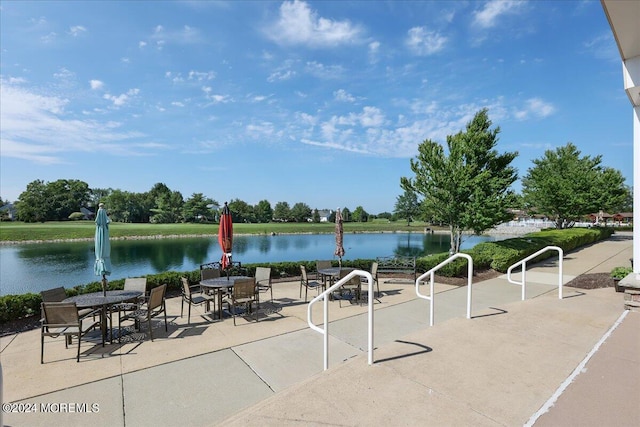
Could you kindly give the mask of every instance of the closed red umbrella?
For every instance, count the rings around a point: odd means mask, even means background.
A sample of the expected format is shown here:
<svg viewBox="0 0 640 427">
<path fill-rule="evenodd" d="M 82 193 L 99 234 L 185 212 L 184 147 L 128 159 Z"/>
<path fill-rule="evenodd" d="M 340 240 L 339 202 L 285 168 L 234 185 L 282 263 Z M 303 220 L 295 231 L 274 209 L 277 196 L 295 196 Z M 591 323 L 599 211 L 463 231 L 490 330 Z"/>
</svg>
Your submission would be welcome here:
<svg viewBox="0 0 640 427">
<path fill-rule="evenodd" d="M 232 218 L 226 201 L 222 211 L 219 226 L 218 241 L 222 250 L 221 267 L 223 270 L 227 268 L 231 265 L 232 255 L 233 225 Z"/>
<path fill-rule="evenodd" d="M 343 221 L 340 209 L 338 208 L 336 212 L 335 221 L 335 234 L 336 248 L 334 254 L 339 257 L 339 265 L 341 268 L 341 259 L 343 255 L 344 257 L 345 251 L 343 245 Z"/>
</svg>

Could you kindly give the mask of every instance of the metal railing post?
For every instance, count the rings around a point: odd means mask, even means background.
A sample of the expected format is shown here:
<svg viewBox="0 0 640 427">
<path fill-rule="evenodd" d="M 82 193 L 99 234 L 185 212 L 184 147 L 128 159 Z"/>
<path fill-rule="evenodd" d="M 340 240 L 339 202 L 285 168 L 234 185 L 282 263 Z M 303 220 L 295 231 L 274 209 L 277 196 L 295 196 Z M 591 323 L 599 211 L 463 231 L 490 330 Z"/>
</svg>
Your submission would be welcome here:
<svg viewBox="0 0 640 427">
<path fill-rule="evenodd" d="M 323 352 L 323 366 L 324 370 L 328 370 L 328 361 L 329 357 L 328 344 L 328 340 L 329 336 L 328 331 L 328 295 L 335 289 L 340 287 L 356 276 L 363 276 L 367 279 L 368 285 L 368 324 L 368 365 L 373 364 L 373 347 L 374 349 L 373 336 L 374 331 L 373 322 L 373 303 L 374 299 L 373 284 L 373 279 L 370 273 L 362 270 L 353 270 L 322 293 L 311 300 L 308 305 L 307 310 L 308 324 L 311 329 L 323 334 L 324 351 Z M 321 299 L 324 299 L 323 304 L 323 329 L 313 323 L 312 312 L 313 305 Z"/>
<path fill-rule="evenodd" d="M 462 253 L 458 253 L 451 256 L 416 279 L 415 285 L 416 291 L 416 295 L 420 298 L 425 299 L 430 301 L 430 326 L 433 326 L 434 322 L 434 278 L 435 272 L 447 264 L 460 257 L 466 258 L 468 262 L 468 279 L 467 302 L 467 319 L 471 319 L 472 290 L 473 260 L 470 255 Z M 420 282 L 428 276 L 430 277 L 430 295 L 427 296 L 420 293 Z"/>
<path fill-rule="evenodd" d="M 558 253 L 559 261 L 558 266 L 559 264 L 558 291 L 559 299 L 563 299 L 563 249 L 557 246 L 548 246 L 511 265 L 507 270 L 507 281 L 510 283 L 522 286 L 521 297 L 523 301 L 526 299 L 526 272 L 527 268 L 526 265 L 528 261 L 549 250 L 556 250 Z M 512 270 L 518 266 L 522 266 L 522 281 L 518 282 L 512 279 L 511 276 Z"/>
</svg>

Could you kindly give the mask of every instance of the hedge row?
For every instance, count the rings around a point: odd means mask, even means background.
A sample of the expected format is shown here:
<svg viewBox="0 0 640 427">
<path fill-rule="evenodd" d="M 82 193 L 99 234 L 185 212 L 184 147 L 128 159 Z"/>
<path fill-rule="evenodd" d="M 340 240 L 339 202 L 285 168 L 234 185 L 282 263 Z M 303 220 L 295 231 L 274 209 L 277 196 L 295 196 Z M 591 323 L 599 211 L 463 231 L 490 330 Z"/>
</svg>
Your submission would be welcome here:
<svg viewBox="0 0 640 427">
<path fill-rule="evenodd" d="M 520 237 L 501 241 L 480 243 L 470 250 L 462 251 L 472 256 L 475 270 L 492 269 L 505 273 L 509 266 L 547 246 L 560 246 L 565 253 L 579 247 L 610 237 L 613 232 L 612 228 L 574 228 L 565 230 L 552 230 L 537 232 Z M 41 301 L 40 294 L 29 293 L 21 295 L 0 296 L 0 324 L 39 313 Z M 167 283 L 169 291 L 180 292 L 182 286 L 180 278 L 186 276 L 192 284 L 200 281 L 200 270 L 183 272 L 171 271 L 147 276 L 148 289 Z M 273 278 L 297 277 L 300 273 L 300 265 L 304 264 L 309 271 L 315 271 L 315 260 L 313 261 L 286 262 L 263 264 L 251 264 L 245 265 L 248 275 L 253 276 L 257 266 L 271 267 Z M 467 259 L 460 258 L 448 264 L 438 271 L 439 275 L 466 277 L 467 271 Z M 448 258 L 449 253 L 442 253 L 416 259 L 416 268 L 419 273 L 426 272 Z M 72 296 L 82 293 L 102 291 L 100 282 L 93 282 L 86 285 L 66 289 L 67 295 Z M 374 260 L 369 259 L 343 260 L 343 266 L 365 270 L 369 270 Z M 122 289 L 124 285 L 124 278 L 109 282 L 109 289 Z M 556 255 L 552 250 L 536 258 L 535 262 Z"/>
</svg>

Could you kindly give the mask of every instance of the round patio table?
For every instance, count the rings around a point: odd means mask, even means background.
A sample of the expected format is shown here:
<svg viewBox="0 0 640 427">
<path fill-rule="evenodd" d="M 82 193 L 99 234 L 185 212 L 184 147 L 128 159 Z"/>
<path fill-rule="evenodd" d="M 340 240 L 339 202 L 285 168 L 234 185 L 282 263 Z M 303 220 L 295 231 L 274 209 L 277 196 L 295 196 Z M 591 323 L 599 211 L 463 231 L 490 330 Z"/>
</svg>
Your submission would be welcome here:
<svg viewBox="0 0 640 427">
<path fill-rule="evenodd" d="M 236 280 L 250 279 L 253 277 L 245 276 L 223 276 L 221 277 L 201 280 L 200 283 L 201 287 L 213 290 L 217 294 L 218 298 L 218 317 L 221 321 L 223 319 L 222 298 L 224 290 L 232 289 Z"/>
<path fill-rule="evenodd" d="M 138 291 L 124 290 L 110 290 L 105 293 L 101 291 L 92 293 L 82 294 L 67 298 L 62 302 L 74 302 L 78 308 L 101 308 L 101 326 L 102 336 L 106 341 L 107 331 L 106 319 L 108 307 L 114 304 L 118 304 L 127 301 L 134 300 L 141 296 L 142 292 Z M 111 340 L 113 337 L 113 331 L 111 331 Z"/>
</svg>

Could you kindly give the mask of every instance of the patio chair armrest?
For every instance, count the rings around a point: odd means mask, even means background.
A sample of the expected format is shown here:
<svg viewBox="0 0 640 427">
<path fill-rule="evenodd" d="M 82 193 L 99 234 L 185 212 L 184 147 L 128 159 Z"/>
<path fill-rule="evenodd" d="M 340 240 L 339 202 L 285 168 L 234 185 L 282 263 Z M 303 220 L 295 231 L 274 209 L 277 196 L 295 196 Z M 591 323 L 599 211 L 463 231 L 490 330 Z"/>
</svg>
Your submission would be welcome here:
<svg viewBox="0 0 640 427">
<path fill-rule="evenodd" d="M 80 320 L 84 319 L 90 316 L 93 316 L 98 315 L 102 312 L 100 308 L 95 308 L 97 309 L 91 309 L 88 311 L 84 311 L 87 309 L 79 309 L 78 312 Z"/>
</svg>

